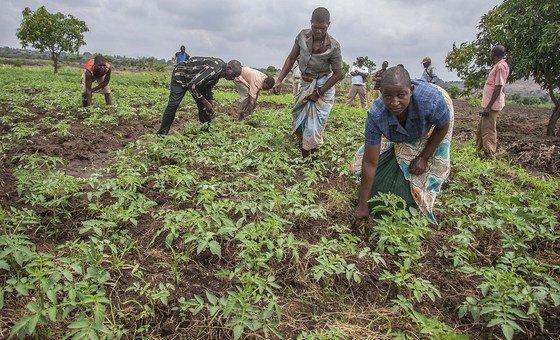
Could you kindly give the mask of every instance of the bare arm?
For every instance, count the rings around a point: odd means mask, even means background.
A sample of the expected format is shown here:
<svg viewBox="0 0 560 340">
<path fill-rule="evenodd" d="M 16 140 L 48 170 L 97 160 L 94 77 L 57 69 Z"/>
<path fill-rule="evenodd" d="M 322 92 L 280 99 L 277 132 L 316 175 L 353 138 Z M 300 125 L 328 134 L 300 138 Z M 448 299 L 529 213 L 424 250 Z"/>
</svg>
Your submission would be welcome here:
<svg viewBox="0 0 560 340">
<path fill-rule="evenodd" d="M 299 55 L 300 49 L 298 45 L 294 43 L 294 45 L 288 56 L 285 61 L 285 62 L 273 88 L 273 92 L 276 94 L 280 94 L 281 83 L 292 68 Z"/>
<path fill-rule="evenodd" d="M 110 80 L 111 74 L 111 68 L 109 68 L 105 75 L 105 79 L 94 88 L 93 87 L 92 92 L 94 92 L 107 86 Z"/>
<path fill-rule="evenodd" d="M 503 85 L 495 85 L 492 95 L 488 104 L 484 109 L 483 112 L 486 113 L 487 116 L 490 111 L 491 111 L 491 108 L 499 96 L 502 90 Z"/>
<path fill-rule="evenodd" d="M 250 114 L 254 111 L 256 104 L 256 98 L 250 97 L 249 97 L 249 101 L 246 114 Z"/>
<path fill-rule="evenodd" d="M 361 221 L 369 215 L 368 203 L 370 192 L 375 180 L 375 176 L 378 164 L 380 153 L 380 144 L 376 145 L 367 145 L 366 143 L 362 164 L 362 171 L 358 205 L 355 212 L 356 223 L 357 222 Z"/>
<path fill-rule="evenodd" d="M 325 93 L 327 90 L 334 86 L 337 82 L 341 80 L 342 76 L 342 69 L 336 69 L 338 70 L 333 70 L 333 72 L 331 76 L 327 81 L 324 86 L 320 88 L 320 90 L 321 94 Z"/>
</svg>

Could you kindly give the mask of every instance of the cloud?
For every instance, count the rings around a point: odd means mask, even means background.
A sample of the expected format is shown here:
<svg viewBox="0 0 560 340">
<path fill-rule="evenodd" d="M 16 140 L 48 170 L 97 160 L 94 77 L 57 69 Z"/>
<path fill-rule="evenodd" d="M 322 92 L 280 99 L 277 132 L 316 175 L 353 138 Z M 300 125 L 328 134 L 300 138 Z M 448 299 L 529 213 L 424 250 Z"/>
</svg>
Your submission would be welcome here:
<svg viewBox="0 0 560 340">
<path fill-rule="evenodd" d="M 431 56 L 437 71 L 442 79 L 457 79 L 455 75 L 448 72 L 444 66 L 444 60 L 452 44 L 474 39 L 477 32 L 476 27 L 482 15 L 502 1 L 498 0 L 389 0 L 322 1 L 308 0 L 262 1 L 254 0 L 227 1 L 219 0 L 168 0 L 164 1 L 128 0 L 115 1 L 55 0 L 40 1 L 30 0 L 6 0 L 0 18 L 0 45 L 19 47 L 15 32 L 21 21 L 21 10 L 25 7 L 36 8 L 44 4 L 50 12 L 60 12 L 73 15 L 85 21 L 91 31 L 85 34 L 86 44 L 81 51 L 86 51 L 135 57 L 140 56 L 152 56 L 169 59 L 183 43 L 191 55 L 216 56 L 225 59 L 238 59 L 247 65 L 258 67 L 275 66 L 280 68 L 291 48 L 296 34 L 303 28 L 308 28 L 312 10 L 319 6 L 326 6 L 331 13 L 331 25 L 328 32 L 340 42 L 344 60 L 350 63 L 358 56 L 366 55 L 379 65 L 382 60 L 388 60 L 391 65 L 404 64 L 413 76 L 419 76 L 423 70 L 419 60 L 426 55 Z"/>
</svg>

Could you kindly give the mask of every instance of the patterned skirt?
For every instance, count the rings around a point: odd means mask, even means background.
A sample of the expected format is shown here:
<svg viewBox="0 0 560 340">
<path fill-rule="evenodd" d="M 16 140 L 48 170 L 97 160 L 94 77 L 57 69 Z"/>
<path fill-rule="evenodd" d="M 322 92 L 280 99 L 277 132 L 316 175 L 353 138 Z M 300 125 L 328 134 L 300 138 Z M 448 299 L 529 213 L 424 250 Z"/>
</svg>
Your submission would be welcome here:
<svg viewBox="0 0 560 340">
<path fill-rule="evenodd" d="M 328 90 L 315 102 L 308 101 L 307 97 L 312 94 L 315 89 L 323 86 L 330 77 L 326 76 L 309 82 L 302 80 L 292 112 L 293 122 L 293 132 L 302 135 L 302 148 L 306 150 L 317 149 L 323 142 L 323 134 L 327 121 L 329 115 L 334 103 L 335 89 L 333 86 Z"/>
</svg>

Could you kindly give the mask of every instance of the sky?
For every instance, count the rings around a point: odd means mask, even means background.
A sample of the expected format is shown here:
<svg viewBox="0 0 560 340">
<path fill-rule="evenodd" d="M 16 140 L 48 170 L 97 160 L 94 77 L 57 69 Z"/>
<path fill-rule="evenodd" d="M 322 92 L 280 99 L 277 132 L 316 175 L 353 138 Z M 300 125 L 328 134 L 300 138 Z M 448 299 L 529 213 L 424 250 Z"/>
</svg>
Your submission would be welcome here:
<svg viewBox="0 0 560 340">
<path fill-rule="evenodd" d="M 152 0 L 59 0 L 45 1 L 23 0 L 0 0 L 2 7 L 0 14 L 0 46 L 22 48 L 15 34 L 21 22 L 23 8 L 28 7 L 34 10 L 43 5 L 52 13 L 59 12 L 72 15 L 86 22 L 89 29 L 85 34 L 86 45 L 79 51 L 133 57 L 143 56 L 170 59 L 182 44 L 191 56 L 214 56 L 225 60 L 238 59 L 244 65 L 259 68 L 265 68 L 270 65 L 281 68 L 293 45 L 295 37 L 301 29 L 310 28 L 310 19 L 313 9 L 320 6 L 326 7 L 331 13 L 331 24 L 327 32 L 341 44 L 342 58 L 351 65 L 357 56 L 367 56 L 380 68 L 382 61 L 387 59 L 390 67 L 402 63 L 414 78 L 420 77 L 423 69 L 421 59 L 425 56 L 430 56 L 437 75 L 445 81 L 458 80 L 457 75 L 445 69 L 445 57 L 455 43 L 475 40 L 481 16 L 503 1 L 497 0 L 355 0 L 342 1 L 286 0 L 281 1 L 253 0 L 166 0 L 162 1 Z"/>
</svg>

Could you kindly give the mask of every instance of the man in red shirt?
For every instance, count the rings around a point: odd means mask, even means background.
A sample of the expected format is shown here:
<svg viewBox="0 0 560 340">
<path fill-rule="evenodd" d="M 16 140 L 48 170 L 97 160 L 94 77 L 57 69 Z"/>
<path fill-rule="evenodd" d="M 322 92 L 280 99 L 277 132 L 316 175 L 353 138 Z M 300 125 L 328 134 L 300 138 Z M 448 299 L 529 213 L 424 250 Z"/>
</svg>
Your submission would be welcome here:
<svg viewBox="0 0 560 340">
<path fill-rule="evenodd" d="M 479 113 L 480 117 L 477 133 L 476 147 L 478 151 L 484 152 L 485 156 L 494 157 L 497 147 L 497 137 L 496 124 L 498 115 L 505 105 L 505 96 L 503 88 L 507 81 L 510 72 L 509 67 L 505 59 L 506 53 L 505 47 L 501 45 L 496 45 L 491 49 L 490 58 L 494 64 L 488 75 L 483 91 L 482 103 L 483 111 Z"/>
<path fill-rule="evenodd" d="M 111 65 L 105 61 L 104 57 L 98 54 L 94 59 L 90 59 L 84 66 L 82 77 L 82 96 L 83 98 L 82 103 L 83 107 L 91 106 L 92 94 L 94 92 L 103 92 L 107 106 L 112 104 L 111 97 L 111 91 L 109 86 L 109 82 L 111 77 Z M 96 87 L 92 88 L 93 81 L 95 81 L 99 84 Z"/>
</svg>

